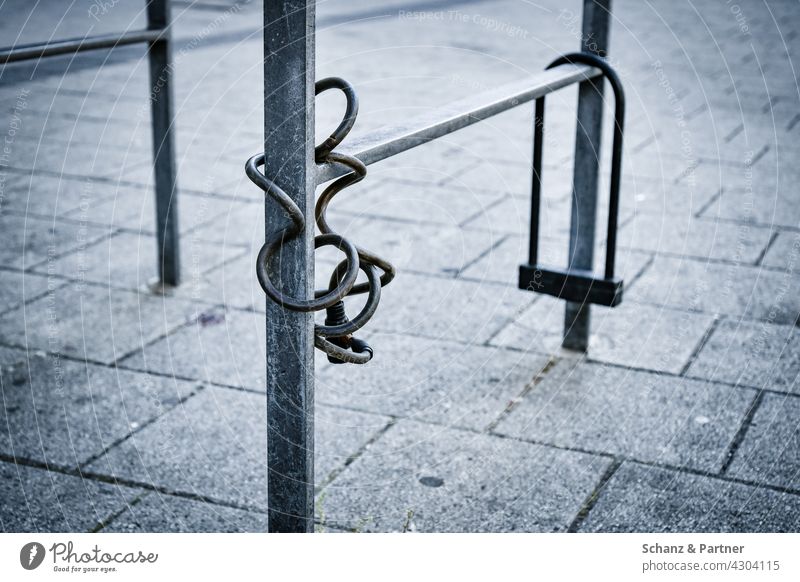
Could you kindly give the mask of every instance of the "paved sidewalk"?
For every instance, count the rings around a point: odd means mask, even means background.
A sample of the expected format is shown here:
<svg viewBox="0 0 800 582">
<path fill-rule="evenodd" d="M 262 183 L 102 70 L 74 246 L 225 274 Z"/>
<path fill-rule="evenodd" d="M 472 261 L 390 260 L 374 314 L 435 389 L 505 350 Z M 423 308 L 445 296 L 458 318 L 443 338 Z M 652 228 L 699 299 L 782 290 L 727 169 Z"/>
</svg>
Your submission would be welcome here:
<svg viewBox="0 0 800 582">
<path fill-rule="evenodd" d="M 367 330 L 376 358 L 364 367 L 331 366 L 317 356 L 317 522 L 321 531 L 797 531 L 800 527 L 800 169 L 799 11 L 791 0 L 748 3 L 615 0 L 610 55 L 627 88 L 628 108 L 618 265 L 626 281 L 625 303 L 615 309 L 594 308 L 591 350 L 584 356 L 559 349 L 563 302 L 516 290 L 517 266 L 527 254 L 532 107 L 520 108 L 369 168 L 368 178 L 332 204 L 331 221 L 354 241 L 390 259 L 400 269 Z M 215 0 L 197 4 L 175 0 L 177 136 L 184 285 L 166 297 L 149 291 L 155 264 L 147 63 L 141 46 L 9 66 L 0 72 L 5 154 L 0 160 L 0 389 L 0 528 L 5 531 L 261 531 L 266 525 L 264 299 L 252 267 L 263 237 L 263 195 L 244 177 L 243 162 L 262 147 L 261 4 Z M 579 1 L 455 0 L 339 1 L 318 5 L 318 77 L 338 75 L 354 83 L 362 103 L 355 134 L 540 70 L 558 54 L 579 47 Z M 576 90 L 572 87 L 548 97 L 543 257 L 556 264 L 566 262 Z M 142 26 L 140 6 L 121 2 L 92 17 L 89 2 L 80 2 L 62 19 L 63 3 L 47 0 L 23 29 L 27 9 L 0 8 L 2 36 L 23 42 Z M 342 103 L 325 94 L 317 104 L 320 137 L 337 123 Z M 335 257 L 321 252 L 317 275 L 324 281 Z"/>
</svg>

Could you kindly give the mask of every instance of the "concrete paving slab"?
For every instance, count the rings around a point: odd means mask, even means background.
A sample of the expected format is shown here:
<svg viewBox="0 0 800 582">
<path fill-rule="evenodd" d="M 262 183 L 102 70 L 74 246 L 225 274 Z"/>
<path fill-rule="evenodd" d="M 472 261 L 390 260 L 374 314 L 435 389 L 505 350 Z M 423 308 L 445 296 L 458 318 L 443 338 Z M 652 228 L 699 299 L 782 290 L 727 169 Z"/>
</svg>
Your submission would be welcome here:
<svg viewBox="0 0 800 582">
<path fill-rule="evenodd" d="M 112 184 L 105 187 L 108 194 L 89 207 L 80 208 L 66 213 L 63 217 L 72 220 L 114 228 L 120 228 L 137 233 L 155 234 L 155 195 L 152 189 L 139 186 L 129 186 L 118 184 Z M 178 225 L 181 233 L 187 233 L 203 225 L 211 223 L 217 227 L 227 213 L 237 206 L 230 200 L 206 196 L 178 193 Z"/>
<path fill-rule="evenodd" d="M 39 299 L 0 316 L 0 342 L 33 350 L 41 350 L 104 363 L 110 363 L 142 347 L 183 323 L 193 320 L 198 314 L 198 307 L 190 303 L 167 297 L 116 290 L 112 293 L 106 288 L 73 283 L 59 288 Z"/>
<path fill-rule="evenodd" d="M 57 222 L 52 219 L 44 219 L 31 216 L 5 214 L 0 216 L 0 229 L 4 235 L 4 243 L 0 249 L 0 265 L 20 269 L 24 269 L 44 263 L 51 258 L 92 243 L 111 233 L 109 229 L 94 226 Z"/>
<path fill-rule="evenodd" d="M 745 163 L 748 158 L 742 159 L 739 165 L 732 167 L 713 160 L 702 161 L 690 176 L 700 188 L 719 191 L 721 187 L 724 193 L 730 194 L 730 204 L 725 212 L 731 217 L 740 217 L 746 214 L 752 217 L 757 216 L 757 211 L 768 217 L 773 213 L 770 209 L 778 199 L 784 199 L 790 204 L 790 193 L 797 182 L 797 172 L 791 169 L 788 163 L 776 163 L 775 155 L 769 153 L 754 164 Z M 748 151 L 749 156 L 755 155 L 756 151 Z M 763 209 L 756 211 L 758 205 Z M 768 201 L 765 205 L 760 201 Z M 758 81 L 763 83 L 763 78 Z M 795 208 L 791 206 L 793 213 Z"/>
<path fill-rule="evenodd" d="M 718 194 L 718 189 L 699 187 L 693 184 L 687 184 L 685 180 L 677 182 L 665 179 L 649 179 L 641 177 L 628 177 L 622 181 L 620 197 L 620 207 L 640 214 L 693 216 L 708 205 Z M 604 175 L 603 187 L 600 192 L 607 192 L 607 177 Z"/>
<path fill-rule="evenodd" d="M 224 245 L 246 245 L 259 249 L 264 242 L 265 230 L 265 211 L 264 204 L 244 202 L 228 201 L 228 210 L 212 221 L 205 224 L 198 229 L 198 235 L 205 240 L 218 242 Z M 232 195 L 240 196 L 246 193 L 263 197 L 263 193 L 246 178 L 247 183 L 242 185 L 235 191 L 231 192 Z"/>
<path fill-rule="evenodd" d="M 67 143 L 45 140 L 31 140 L 16 142 L 6 164 L 12 167 L 20 169 L 63 173 L 75 176 L 90 176 L 101 177 L 109 175 L 121 167 L 130 167 L 147 162 L 151 157 L 149 153 L 138 150 L 99 148 L 92 144 Z M 46 111 L 37 111 L 30 109 L 27 114 L 33 116 L 48 116 L 54 113 Z"/>
<path fill-rule="evenodd" d="M 330 208 L 353 215 L 375 216 L 391 219 L 434 223 L 453 227 L 457 227 L 469 219 L 483 214 L 502 198 L 502 194 L 493 194 L 475 190 L 451 188 L 440 186 L 415 186 L 395 180 L 385 180 L 373 186 L 365 180 L 361 195 L 349 196 L 349 190 L 344 191 L 331 204 Z"/>
<path fill-rule="evenodd" d="M 398 270 L 407 270 L 445 276 L 454 276 L 472 262 L 476 260 L 499 242 L 501 235 L 493 232 L 461 229 L 456 226 L 401 222 L 362 217 L 342 219 L 338 217 L 331 221 L 332 227 L 355 244 L 389 260 Z"/>
<path fill-rule="evenodd" d="M 8 270 L 1 270 L 0 275 L 0 313 L 11 310 L 28 301 L 34 300 L 48 292 L 51 287 L 55 288 L 66 283 L 47 276 Z"/>
<path fill-rule="evenodd" d="M 620 230 L 618 241 L 619 246 L 663 254 L 704 259 L 716 259 L 742 263 L 754 264 L 766 249 L 772 233 L 769 229 L 712 220 L 694 219 L 684 215 L 679 216 L 642 214 L 635 217 Z"/>
<path fill-rule="evenodd" d="M 684 313 L 628 302 L 612 309 L 594 306 L 592 310 L 592 335 L 590 339 L 589 356 L 592 360 L 630 367 L 674 373 L 679 373 L 687 363 L 713 321 L 713 317 L 702 314 Z M 560 300 L 543 295 L 530 308 L 520 315 L 492 339 L 491 344 L 547 353 L 559 352 L 563 329 L 563 306 Z"/>
<path fill-rule="evenodd" d="M 800 519 L 800 497 L 765 489 L 693 474 L 679 472 L 625 462 L 602 490 L 595 505 L 581 526 L 579 531 L 594 532 L 685 532 L 689 533 L 722 532 L 794 532 Z"/>
<path fill-rule="evenodd" d="M 77 214 L 105 201 L 110 193 L 106 184 L 89 179 L 75 179 L 28 173 L 8 173 L 6 177 L 4 207 L 20 213 L 48 218 L 60 217 L 73 212 Z"/>
<path fill-rule="evenodd" d="M 356 367 L 332 366 L 317 378 L 317 402 L 350 407 L 453 426 L 482 430 L 497 418 L 547 364 L 546 357 L 481 347 L 388 334 L 375 334 L 368 339 L 376 355 L 368 365 Z"/>
<path fill-rule="evenodd" d="M 180 188 L 197 192 L 208 193 L 217 190 L 223 191 L 231 184 L 237 181 L 244 172 L 244 164 L 247 158 L 243 157 L 240 161 L 236 161 L 216 155 L 203 158 L 195 157 L 185 157 L 176 159 L 178 178 L 178 183 Z M 151 187 L 154 183 L 152 163 L 147 162 L 134 166 L 130 165 L 123 171 L 114 175 L 122 181 L 129 182 Z"/>
<path fill-rule="evenodd" d="M 446 428 L 438 428 L 410 421 L 401 421 L 351 465 L 324 491 L 323 507 L 327 522 L 365 531 L 433 531 L 437 532 L 564 531 L 575 516 L 609 464 L 608 459 Z"/>
<path fill-rule="evenodd" d="M 85 532 L 91 530 L 114 513 L 133 501 L 141 494 L 140 490 L 57 473 L 7 462 L 0 462 L 0 526 L 3 532 Z"/>
<path fill-rule="evenodd" d="M 788 189 L 780 191 L 762 192 L 756 192 L 752 188 L 743 190 L 726 189 L 722 192 L 721 196 L 705 209 L 702 216 L 706 218 L 732 220 L 774 227 L 800 227 L 800 204 L 793 190 Z"/>
<path fill-rule="evenodd" d="M 90 465 L 89 470 L 100 473 L 164 487 L 170 490 L 208 497 L 241 506 L 266 509 L 266 408 L 264 395 L 219 388 L 210 388 L 179 406 Z M 321 483 L 336 469 L 340 468 L 377 433 L 385 428 L 389 418 L 319 406 L 316 418 L 316 464 L 317 484 Z"/>
<path fill-rule="evenodd" d="M 100 531 L 104 533 L 187 533 L 210 532 L 236 533 L 243 532 L 266 532 L 267 517 L 265 513 L 252 512 L 189 499 L 152 492 L 138 502 L 128 506 L 126 510 Z"/>
<path fill-rule="evenodd" d="M 691 165 L 691 160 L 679 155 L 671 154 L 677 149 L 671 149 L 658 152 L 638 152 L 626 151 L 624 155 L 623 171 L 624 175 L 655 179 L 670 182 L 674 182 Z"/>
<path fill-rule="evenodd" d="M 4 406 L 0 412 L 0 451 L 21 458 L 68 467 L 77 467 L 164 413 L 198 389 L 196 384 L 158 376 L 154 376 L 61 359 L 36 353 L 0 348 L 3 353 L 2 379 L 1 386 Z"/>
<path fill-rule="evenodd" d="M 47 264 L 42 271 L 75 280 L 93 282 L 115 287 L 146 291 L 159 281 L 156 254 L 158 244 L 154 236 L 128 232 L 121 232 L 116 235 L 102 240 L 92 245 Z M 205 242 L 195 233 L 190 233 L 181 239 L 180 253 L 181 275 L 184 282 L 191 282 L 202 278 L 203 274 L 224 262 L 244 253 L 244 248 L 230 245 L 222 246 Z"/>
<path fill-rule="evenodd" d="M 686 259 L 658 257 L 631 289 L 630 297 L 650 303 L 712 314 L 766 320 L 776 323 L 793 324 L 800 316 L 800 279 L 789 274 L 771 271 L 756 267 L 729 265 Z"/>
<path fill-rule="evenodd" d="M 531 205 L 530 197 L 525 198 L 513 196 L 504 198 L 500 203 L 492 206 L 464 225 L 468 228 L 478 228 L 529 237 Z M 570 197 L 553 199 L 543 196 L 541 201 L 539 221 L 539 232 L 541 236 L 554 238 L 559 237 L 568 239 L 570 231 L 571 209 L 572 202 Z M 600 238 L 605 239 L 607 219 L 607 204 L 604 199 L 597 213 L 597 233 Z M 633 207 L 622 207 L 618 216 L 620 224 L 633 215 Z"/>
<path fill-rule="evenodd" d="M 547 373 L 508 415 L 503 418 L 495 430 L 499 434 L 564 447 L 601 452 L 622 457 L 713 472 L 719 471 L 726 460 L 727 452 L 755 396 L 755 391 L 600 365 L 562 361 Z"/>
<path fill-rule="evenodd" d="M 727 320 L 720 322 L 687 372 L 689 376 L 756 387 L 796 393 L 800 392 L 800 386 L 797 382 L 797 375 L 800 371 L 800 333 L 795 326 L 775 325 L 764 322 L 747 322 Z"/>
<path fill-rule="evenodd" d="M 794 397 L 766 393 L 753 418 L 728 470 L 728 475 L 747 480 L 792 489 L 796 491 L 800 490 L 800 426 L 797 421 L 800 417 L 800 400 Z"/>
<path fill-rule="evenodd" d="M 120 365 L 127 368 L 237 387 L 264 391 L 265 381 L 265 320 L 263 314 L 223 310 L 206 307 L 200 314 L 196 321 L 121 361 Z"/>
<path fill-rule="evenodd" d="M 479 344 L 490 338 L 533 301 L 529 293 L 501 286 L 488 285 L 465 281 L 423 276 L 400 271 L 394 281 L 382 291 L 381 304 L 370 325 L 372 330 L 423 336 L 436 339 L 453 338 L 463 342 Z"/>
<path fill-rule="evenodd" d="M 471 190 L 479 190 L 498 194 L 509 193 L 517 196 L 530 197 L 532 178 L 532 170 L 530 164 L 483 160 L 479 162 L 466 163 L 462 170 L 454 174 L 442 182 L 446 185 Z M 552 183 L 571 183 L 565 171 L 558 171 L 543 172 L 543 191 L 548 193 L 547 196 L 552 199 L 559 198 L 568 193 L 563 187 L 553 190 Z"/>
<path fill-rule="evenodd" d="M 800 233 L 785 231 L 779 233 L 769 248 L 760 264 L 764 266 L 776 268 L 796 273 L 800 266 Z"/>
</svg>

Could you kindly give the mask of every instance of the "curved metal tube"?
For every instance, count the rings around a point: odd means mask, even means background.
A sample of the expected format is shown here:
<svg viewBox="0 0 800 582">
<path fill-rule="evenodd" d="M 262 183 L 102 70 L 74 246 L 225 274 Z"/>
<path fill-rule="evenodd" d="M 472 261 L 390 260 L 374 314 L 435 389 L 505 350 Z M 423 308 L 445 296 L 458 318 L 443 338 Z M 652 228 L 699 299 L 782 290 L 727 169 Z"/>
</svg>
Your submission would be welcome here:
<svg viewBox="0 0 800 582">
<path fill-rule="evenodd" d="M 605 275 L 606 279 L 614 279 L 616 242 L 619 202 L 619 194 L 621 182 L 621 170 L 623 143 L 625 110 L 625 96 L 622 83 L 617 73 L 605 59 L 591 53 L 581 52 L 565 54 L 551 62 L 545 69 L 549 69 L 566 64 L 582 64 L 589 65 L 601 70 L 611 87 L 615 97 L 614 124 L 614 131 L 612 147 L 610 186 L 609 218 L 607 228 L 606 256 Z M 543 98 L 537 103 L 537 115 L 540 115 L 542 124 L 544 115 Z M 541 113 L 538 109 L 541 101 Z"/>
<path fill-rule="evenodd" d="M 354 126 L 358 111 L 358 101 L 353 87 L 342 78 L 330 77 L 316 82 L 316 95 L 333 88 L 341 90 L 346 98 L 346 108 L 342 121 L 330 136 L 315 148 L 316 163 L 333 163 L 345 166 L 352 171 L 339 178 L 324 189 L 315 206 L 315 218 L 321 234 L 315 237 L 315 249 L 325 246 L 334 246 L 345 254 L 345 260 L 338 264 L 331 276 L 328 289 L 316 290 L 314 298 L 306 300 L 286 296 L 270 280 L 267 264 L 285 242 L 298 236 L 307 227 L 305 217 L 300 209 L 282 189 L 260 171 L 265 159 L 263 152 L 252 157 L 245 163 L 245 171 L 250 180 L 281 206 L 291 220 L 291 224 L 265 241 L 258 255 L 256 269 L 260 285 L 269 298 L 287 309 L 304 312 L 328 310 L 329 315 L 336 313 L 335 322 L 315 325 L 315 346 L 325 352 L 332 361 L 361 364 L 369 361 L 373 354 L 372 349 L 364 342 L 351 335 L 365 325 L 374 314 L 380 301 L 381 287 L 387 285 L 394 278 L 395 270 L 391 263 L 364 249 L 356 246 L 332 229 L 325 214 L 333 198 L 344 189 L 363 180 L 367 172 L 366 166 L 356 158 L 333 151 L 345 138 Z M 358 315 L 350 320 L 345 316 L 342 302 L 345 297 L 368 292 L 367 301 Z M 359 270 L 363 271 L 367 277 L 367 282 L 355 285 Z"/>
</svg>

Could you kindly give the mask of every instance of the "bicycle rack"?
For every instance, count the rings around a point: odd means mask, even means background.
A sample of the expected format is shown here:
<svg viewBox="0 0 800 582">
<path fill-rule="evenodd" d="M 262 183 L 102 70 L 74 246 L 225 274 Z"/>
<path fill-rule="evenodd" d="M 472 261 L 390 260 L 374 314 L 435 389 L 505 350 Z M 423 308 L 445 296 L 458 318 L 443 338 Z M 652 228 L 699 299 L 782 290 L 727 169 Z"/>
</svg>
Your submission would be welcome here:
<svg viewBox="0 0 800 582">
<path fill-rule="evenodd" d="M 539 231 L 539 217 L 542 182 L 542 161 L 544 145 L 545 96 L 536 99 L 535 109 L 532 198 L 530 229 L 529 262 L 519 267 L 519 288 L 549 295 L 577 303 L 589 303 L 612 307 L 620 305 L 623 295 L 623 280 L 615 276 L 616 234 L 617 230 L 624 124 L 625 102 L 623 87 L 617 74 L 604 59 L 588 53 L 572 53 L 563 56 L 550 63 L 547 70 L 565 64 L 585 64 L 600 69 L 612 88 L 615 99 L 614 130 L 611 165 L 609 214 L 608 218 L 605 269 L 603 277 L 598 277 L 591 271 L 567 267 L 561 268 L 541 265 L 538 261 Z"/>
<path fill-rule="evenodd" d="M 345 82 L 325 80 L 315 84 L 315 2 L 311 0 L 264 1 L 264 154 L 253 157 L 247 164 L 248 175 L 266 194 L 265 247 L 256 266 L 260 282 L 271 299 L 266 304 L 267 484 L 268 532 L 314 532 L 315 485 L 314 470 L 314 346 L 343 361 L 362 361 L 371 358 L 371 350 L 356 339 L 319 332 L 321 328 L 349 325 L 340 300 L 359 289 L 373 297 L 367 304 L 376 304 L 381 286 L 389 281 L 378 281 L 377 271 L 383 268 L 382 280 L 392 270 L 332 232 L 320 216 L 333 194 L 364 177 L 365 167 L 536 99 L 536 112 L 543 114 L 544 95 L 569 85 L 579 85 L 576 161 L 573 189 L 580 205 L 573 207 L 573 215 L 595 216 L 598 171 L 595 156 L 600 141 L 603 101 L 593 79 L 604 75 L 619 90 L 618 80 L 604 61 L 569 55 L 555 62 L 547 70 L 479 94 L 469 94 L 454 102 L 343 142 L 354 116 L 354 98 Z M 569 283 L 570 297 L 608 303 L 619 302 L 621 283 L 616 287 L 613 270 L 617 196 L 613 196 L 606 278 L 597 281 L 590 272 L 562 271 L 561 279 Z M 320 84 L 339 87 L 348 97 L 348 109 L 338 130 L 320 147 L 315 148 L 314 107 Z M 608 45 L 611 0 L 583 0 L 581 47 L 585 52 L 603 54 Z M 338 247 L 348 258 L 335 269 L 327 291 L 314 292 L 314 249 L 323 244 Z M 568 301 L 565 310 L 565 340 L 570 332 L 578 344 L 588 342 L 589 306 Z M 569 244 L 577 249 L 573 263 L 577 267 L 592 269 L 588 231 L 573 230 Z M 355 286 L 350 278 L 360 269 L 368 275 L 368 287 Z M 328 316 L 323 326 L 315 325 L 314 310 L 325 308 Z M 538 244 L 538 205 L 534 238 L 532 267 L 537 265 L 535 251 Z M 321 235 L 316 237 L 312 221 L 306 219 L 315 212 Z M 317 200 L 315 188 L 334 180 Z M 539 134 L 537 171 L 540 175 L 542 142 Z M 621 123 L 615 136 L 616 150 L 621 150 Z M 618 191 L 619 156 L 617 152 L 614 174 Z M 620 92 L 616 104 L 622 121 Z M 557 277 L 556 270 L 548 269 L 548 277 Z M 369 319 L 359 314 L 353 321 Z M 283 208 L 275 212 L 274 201 Z M 578 293 L 581 284 L 588 292 Z"/>
</svg>

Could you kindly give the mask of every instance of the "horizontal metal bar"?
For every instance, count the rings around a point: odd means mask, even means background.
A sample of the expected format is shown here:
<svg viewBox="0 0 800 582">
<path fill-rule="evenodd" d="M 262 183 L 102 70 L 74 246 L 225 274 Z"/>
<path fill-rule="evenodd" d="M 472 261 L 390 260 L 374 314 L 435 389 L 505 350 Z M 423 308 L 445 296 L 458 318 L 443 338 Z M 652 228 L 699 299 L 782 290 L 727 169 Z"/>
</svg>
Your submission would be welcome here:
<svg viewBox="0 0 800 582">
<path fill-rule="evenodd" d="M 167 38 L 163 30 L 150 30 L 146 29 L 96 36 L 61 40 L 49 42 L 12 46 L 0 48 L 0 64 L 63 54 L 73 54 L 79 52 L 120 46 L 145 42 L 151 42 Z"/>
<path fill-rule="evenodd" d="M 401 124 L 385 126 L 342 145 L 337 151 L 354 156 L 367 165 L 375 163 L 523 104 L 566 86 L 593 78 L 602 73 L 596 68 L 580 65 L 564 65 L 488 91 L 462 99 L 412 118 Z M 317 184 L 323 183 L 349 173 L 349 168 L 333 164 L 318 165 Z"/>
</svg>

